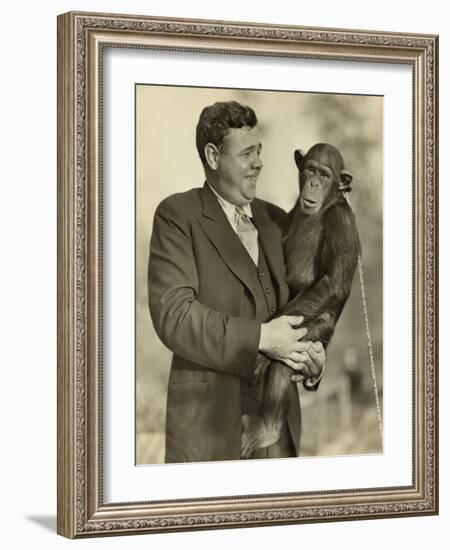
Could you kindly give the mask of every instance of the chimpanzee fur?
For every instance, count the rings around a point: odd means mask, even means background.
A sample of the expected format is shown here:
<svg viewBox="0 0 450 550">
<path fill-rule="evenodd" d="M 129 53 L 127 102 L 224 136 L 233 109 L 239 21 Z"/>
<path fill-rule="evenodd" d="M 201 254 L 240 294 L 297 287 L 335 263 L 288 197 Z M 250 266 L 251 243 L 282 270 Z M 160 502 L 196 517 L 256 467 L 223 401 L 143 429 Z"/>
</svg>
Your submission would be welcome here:
<svg viewBox="0 0 450 550">
<path fill-rule="evenodd" d="M 316 144 L 304 156 L 299 150 L 294 153 L 299 172 L 300 194 L 297 204 L 290 214 L 290 222 L 285 244 L 285 252 L 287 268 L 287 279 L 292 299 L 278 315 L 301 315 L 305 318 L 301 325 L 309 330 L 304 340 L 313 342 L 320 341 L 327 348 L 342 310 L 349 296 L 360 252 L 360 242 L 353 212 L 343 193 L 350 191 L 351 174 L 345 170 L 342 156 L 336 148 L 327 144 Z M 271 445 L 278 440 L 287 412 L 287 395 L 293 371 L 281 362 L 272 362 L 267 373 L 263 405 L 263 418 L 243 415 L 242 458 L 248 458 L 254 450 Z M 322 199 L 315 202 L 304 202 L 308 186 L 315 186 L 315 193 L 328 173 L 329 186 L 324 189 Z M 306 389 L 317 389 L 317 385 L 307 380 L 303 383 Z M 308 176 L 305 171 L 314 172 L 314 176 Z"/>
</svg>

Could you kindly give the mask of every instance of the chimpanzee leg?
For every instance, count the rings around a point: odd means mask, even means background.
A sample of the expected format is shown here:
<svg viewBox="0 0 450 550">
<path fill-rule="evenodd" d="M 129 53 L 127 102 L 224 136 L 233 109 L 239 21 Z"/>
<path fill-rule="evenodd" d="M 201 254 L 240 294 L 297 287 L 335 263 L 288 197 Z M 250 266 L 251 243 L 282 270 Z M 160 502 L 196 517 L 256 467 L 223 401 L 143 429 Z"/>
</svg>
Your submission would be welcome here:
<svg viewBox="0 0 450 550">
<path fill-rule="evenodd" d="M 288 392 L 291 381 L 291 377 L 293 373 L 292 369 L 280 362 L 273 362 L 270 367 L 264 391 L 263 410 L 263 417 L 265 426 L 274 439 L 273 443 L 277 441 L 279 437 L 283 423 L 287 416 L 288 400 Z"/>
<path fill-rule="evenodd" d="M 257 417 L 246 415 L 242 417 L 243 428 L 241 454 L 242 458 L 248 458 L 256 450 L 263 447 L 267 447 L 277 442 L 280 438 L 282 427 L 287 415 L 289 385 L 291 381 L 292 370 L 282 363 L 274 362 L 270 365 L 264 390 L 263 409 L 263 413 L 262 417 Z"/>
</svg>

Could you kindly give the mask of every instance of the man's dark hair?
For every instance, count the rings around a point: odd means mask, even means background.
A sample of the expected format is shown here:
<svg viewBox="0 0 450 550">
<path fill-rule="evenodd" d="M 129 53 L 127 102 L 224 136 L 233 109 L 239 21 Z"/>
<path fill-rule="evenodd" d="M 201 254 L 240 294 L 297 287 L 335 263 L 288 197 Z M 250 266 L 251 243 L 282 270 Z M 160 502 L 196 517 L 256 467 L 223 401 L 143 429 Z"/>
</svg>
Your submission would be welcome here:
<svg viewBox="0 0 450 550">
<path fill-rule="evenodd" d="M 206 144 L 212 143 L 220 150 L 228 133 L 231 128 L 241 128 L 246 126 L 252 128 L 257 125 L 257 118 L 255 112 L 249 107 L 234 101 L 217 102 L 210 106 L 204 108 L 200 116 L 196 131 L 196 144 L 199 155 L 203 164 L 207 164 L 204 151 Z"/>
</svg>

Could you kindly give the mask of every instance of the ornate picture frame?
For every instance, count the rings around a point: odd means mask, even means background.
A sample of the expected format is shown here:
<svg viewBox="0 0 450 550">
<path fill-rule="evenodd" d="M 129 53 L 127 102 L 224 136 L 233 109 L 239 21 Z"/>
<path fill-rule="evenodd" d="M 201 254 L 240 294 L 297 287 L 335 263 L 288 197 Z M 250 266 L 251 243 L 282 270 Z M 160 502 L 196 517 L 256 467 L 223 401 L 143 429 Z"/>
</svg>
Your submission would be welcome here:
<svg viewBox="0 0 450 550">
<path fill-rule="evenodd" d="M 380 518 L 438 514 L 438 162 L 438 36 L 267 25 L 261 24 L 70 12 L 58 17 L 58 533 L 70 538 L 185 530 Z M 103 188 L 104 184 L 103 131 L 103 55 L 107 48 L 139 49 L 144 51 L 195 52 L 200 55 L 229 54 L 342 62 L 400 64 L 412 68 L 412 194 L 412 338 L 410 354 L 412 358 L 412 484 L 396 486 L 352 488 L 197 498 L 155 499 L 150 488 L 146 501 L 105 502 L 104 450 L 103 277 Z"/>
</svg>

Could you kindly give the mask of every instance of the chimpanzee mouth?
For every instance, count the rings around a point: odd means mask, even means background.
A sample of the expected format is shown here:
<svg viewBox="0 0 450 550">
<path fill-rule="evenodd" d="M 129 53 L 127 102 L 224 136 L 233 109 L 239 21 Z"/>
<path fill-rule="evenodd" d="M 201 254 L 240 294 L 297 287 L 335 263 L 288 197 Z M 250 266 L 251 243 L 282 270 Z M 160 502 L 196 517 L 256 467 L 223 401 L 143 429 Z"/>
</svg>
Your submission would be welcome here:
<svg viewBox="0 0 450 550">
<path fill-rule="evenodd" d="M 309 199 L 303 198 L 302 200 L 305 207 L 309 208 L 313 208 L 314 207 L 318 204 L 317 201 L 314 201 Z"/>
</svg>

